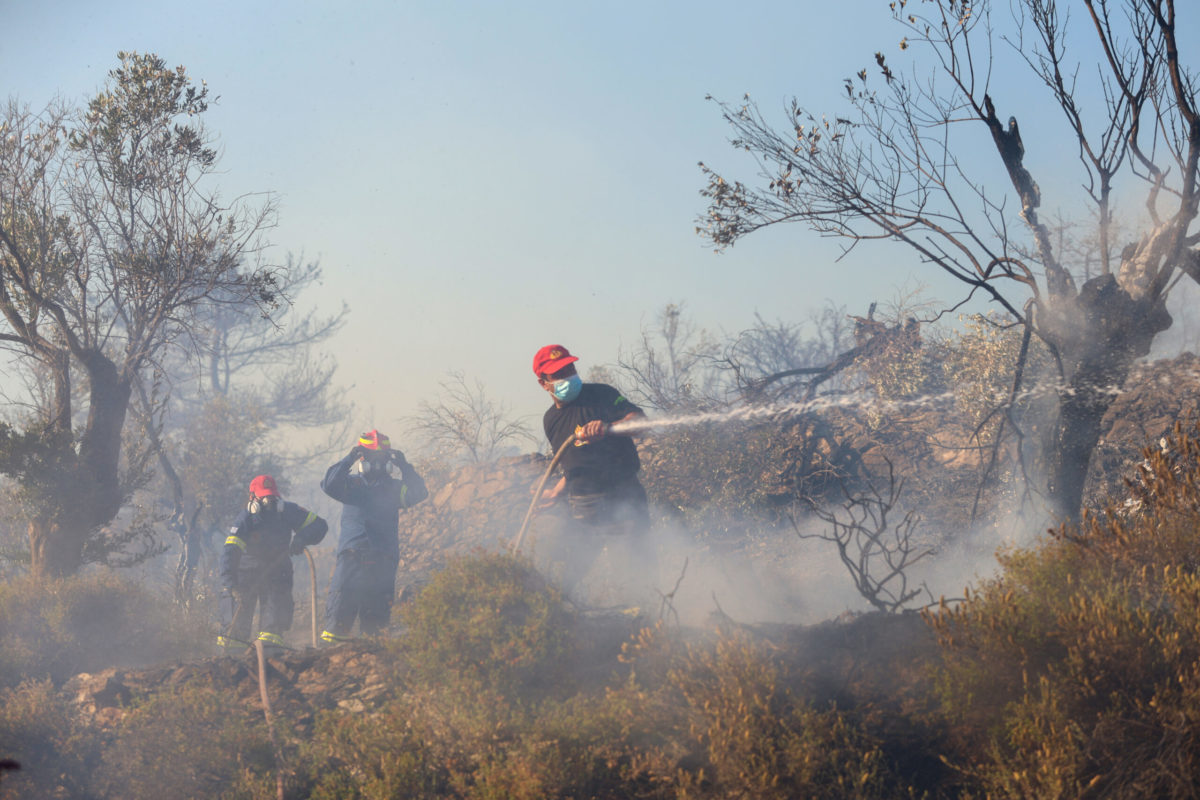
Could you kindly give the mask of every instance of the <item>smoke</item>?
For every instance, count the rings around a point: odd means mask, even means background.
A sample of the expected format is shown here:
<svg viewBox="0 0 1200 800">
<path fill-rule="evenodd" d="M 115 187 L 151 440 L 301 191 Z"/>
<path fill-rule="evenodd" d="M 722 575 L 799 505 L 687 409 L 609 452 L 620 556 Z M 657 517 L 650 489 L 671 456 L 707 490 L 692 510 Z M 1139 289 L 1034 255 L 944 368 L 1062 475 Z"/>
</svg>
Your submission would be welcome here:
<svg viewBox="0 0 1200 800">
<path fill-rule="evenodd" d="M 588 532 L 566 526 L 540 526 L 531 539 L 531 552 L 538 569 L 562 586 L 572 601 L 586 611 L 623 611 L 688 626 L 702 626 L 719 616 L 746 624 L 815 624 L 844 614 L 870 611 L 873 607 L 858 590 L 834 543 L 820 537 L 826 524 L 812 517 L 798 521 L 799 530 L 791 523 L 748 522 L 738 535 L 717 539 L 703 537 L 672 521 L 658 521 L 645 537 Z M 922 594 L 907 606 L 913 608 L 945 598 L 962 597 L 964 587 L 995 573 L 997 540 L 994 526 L 950 535 L 917 527 L 915 546 L 928 549 L 931 555 L 905 571 L 909 588 L 923 587 Z M 1000 541 L 1001 545 L 1018 546 L 1029 542 L 1018 537 Z"/>
</svg>

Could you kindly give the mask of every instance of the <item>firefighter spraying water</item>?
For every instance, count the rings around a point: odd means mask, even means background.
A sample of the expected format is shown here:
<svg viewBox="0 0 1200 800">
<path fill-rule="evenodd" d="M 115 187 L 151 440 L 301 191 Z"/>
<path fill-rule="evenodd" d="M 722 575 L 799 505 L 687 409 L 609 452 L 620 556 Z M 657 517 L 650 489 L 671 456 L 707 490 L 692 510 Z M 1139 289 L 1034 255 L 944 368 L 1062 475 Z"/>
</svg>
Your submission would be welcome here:
<svg viewBox="0 0 1200 800">
<path fill-rule="evenodd" d="M 538 486 L 526 522 L 535 510 L 546 510 L 565 500 L 570 520 L 565 533 L 565 549 L 571 551 L 568 563 L 578 565 L 564 576 L 564 584 L 571 590 L 605 545 L 604 534 L 618 531 L 628 536 L 635 547 L 647 553 L 652 552 L 647 541 L 650 525 L 647 495 L 639 479 L 640 461 L 636 444 L 628 434 L 611 434 L 614 423 L 644 420 L 644 412 L 611 385 L 582 382 L 574 364 L 579 360 L 564 347 L 556 344 L 540 348 L 533 358 L 533 370 L 539 384 L 553 399 L 543 418 L 544 431 L 555 455 L 551 468 L 560 467 L 561 473 L 554 485 L 545 489 L 550 469 Z M 524 523 L 515 545 L 519 549 L 526 527 Z"/>
</svg>

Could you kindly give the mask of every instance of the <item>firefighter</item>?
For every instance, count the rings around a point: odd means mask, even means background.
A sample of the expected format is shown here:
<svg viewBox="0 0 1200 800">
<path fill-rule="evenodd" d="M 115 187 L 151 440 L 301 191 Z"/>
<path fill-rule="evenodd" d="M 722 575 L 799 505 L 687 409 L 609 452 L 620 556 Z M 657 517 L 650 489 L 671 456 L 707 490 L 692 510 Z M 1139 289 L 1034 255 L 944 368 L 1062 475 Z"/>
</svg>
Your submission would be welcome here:
<svg viewBox="0 0 1200 800">
<path fill-rule="evenodd" d="M 218 644 L 226 653 L 234 654 L 248 647 L 256 606 L 259 611 L 260 629 L 256 637 L 270 647 L 283 647 L 283 633 L 291 627 L 294 609 L 292 593 L 293 573 L 290 556 L 301 554 L 305 547 L 315 545 L 323 539 L 329 526 L 323 518 L 294 503 L 284 501 L 272 475 L 258 475 L 250 482 L 248 502 L 230 530 L 219 559 L 219 570 L 222 587 L 221 607 L 223 632 L 218 638 Z"/>
<path fill-rule="evenodd" d="M 388 437 L 375 429 L 362 434 L 349 454 L 328 469 L 321 485 L 326 494 L 343 504 L 340 536 L 334 573 L 327 597 L 324 629 L 320 638 L 328 644 L 349 639 L 357 618 L 362 635 L 378 634 L 389 622 L 400 556 L 399 541 L 399 511 L 419 503 L 429 496 L 424 481 L 398 449 L 392 448 Z"/>
<path fill-rule="evenodd" d="M 645 533 L 649 526 L 648 496 L 638 478 L 640 462 L 636 445 L 629 436 L 610 433 L 612 423 L 644 419 L 643 411 L 608 384 L 582 382 L 574 364 L 578 359 L 561 345 L 547 345 L 536 352 L 533 362 L 533 370 L 541 387 L 551 395 L 553 403 L 543 416 L 544 430 L 553 452 L 557 452 L 570 435 L 575 434 L 574 447 L 568 448 L 561 458 L 562 474 L 556 485 L 543 492 L 543 505 L 550 505 L 565 493 L 572 517 L 584 525 L 593 526 L 622 522 L 636 533 Z"/>
<path fill-rule="evenodd" d="M 636 443 L 628 434 L 612 430 L 612 424 L 645 419 L 643 411 L 608 384 L 583 382 L 576 370 L 576 357 L 560 344 L 541 347 L 533 358 L 533 369 L 539 384 L 553 399 L 542 420 L 552 453 L 562 452 L 559 463 L 562 473 L 555 485 L 542 493 L 539 508 L 547 509 L 564 498 L 572 520 L 546 548 L 543 555 L 549 565 L 562 569 L 563 587 L 572 594 L 584 591 L 584 580 L 604 552 L 612 564 L 607 577 L 603 579 L 608 591 L 618 591 L 634 602 L 643 602 L 657 574 L 657 555 L 649 537 L 650 521 L 648 497 L 638 478 L 640 460 Z M 613 581 L 626 581 L 625 587 L 617 587 Z M 572 445 L 562 448 L 572 435 Z"/>
</svg>

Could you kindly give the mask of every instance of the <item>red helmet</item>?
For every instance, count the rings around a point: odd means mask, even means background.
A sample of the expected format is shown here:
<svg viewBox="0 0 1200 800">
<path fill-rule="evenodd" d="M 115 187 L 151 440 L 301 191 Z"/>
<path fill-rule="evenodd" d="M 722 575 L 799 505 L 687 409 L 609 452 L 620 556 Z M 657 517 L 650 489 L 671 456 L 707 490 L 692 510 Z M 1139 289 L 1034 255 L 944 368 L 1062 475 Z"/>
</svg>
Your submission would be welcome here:
<svg viewBox="0 0 1200 800">
<path fill-rule="evenodd" d="M 361 434 L 358 440 L 358 445 L 370 450 L 390 450 L 390 439 L 384 434 L 376 430 L 372 430 L 365 433 Z"/>
<path fill-rule="evenodd" d="M 279 497 L 280 493 L 278 490 L 275 479 L 269 475 L 259 475 L 252 480 L 249 486 L 249 492 L 253 497 L 260 498 L 270 496 Z"/>
</svg>

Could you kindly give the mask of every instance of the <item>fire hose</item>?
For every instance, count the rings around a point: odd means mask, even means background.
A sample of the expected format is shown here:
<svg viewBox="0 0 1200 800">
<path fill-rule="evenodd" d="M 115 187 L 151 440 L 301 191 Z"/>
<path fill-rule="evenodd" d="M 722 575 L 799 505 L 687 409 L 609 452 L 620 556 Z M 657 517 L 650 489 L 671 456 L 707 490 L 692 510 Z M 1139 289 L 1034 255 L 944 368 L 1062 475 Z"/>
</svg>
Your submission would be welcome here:
<svg viewBox="0 0 1200 800">
<path fill-rule="evenodd" d="M 585 444 L 590 441 L 607 435 L 619 426 L 624 429 L 620 420 L 616 423 L 603 423 L 598 435 L 587 440 L 583 439 L 583 426 L 577 426 L 573 434 L 569 435 L 559 447 L 547 467 L 533 495 L 531 502 L 513 546 L 514 553 L 519 552 L 525 533 L 539 501 L 546 482 L 568 447 L 575 443 Z"/>
<path fill-rule="evenodd" d="M 310 597 L 311 635 L 312 645 L 315 649 L 318 645 L 317 620 L 317 584 L 315 560 L 306 546 L 303 551 L 308 561 L 310 573 Z M 291 552 L 284 552 L 267 566 L 253 586 L 249 596 L 256 597 L 258 590 L 274 568 L 291 556 Z M 237 601 L 228 627 L 224 633 L 227 638 L 231 638 L 233 626 L 241 613 L 247 595 L 239 592 L 235 595 Z"/>
<path fill-rule="evenodd" d="M 263 640 L 255 639 L 254 646 L 257 656 L 259 686 L 265 719 L 274 755 L 276 767 L 276 800 L 284 800 L 285 796 L 284 787 L 284 755 L 275 728 L 271 711 L 266 676 L 266 661 Z"/>
<path fill-rule="evenodd" d="M 284 779 L 285 765 L 283 752 L 274 724 L 269 698 L 266 669 L 266 658 L 263 639 L 255 639 L 254 644 L 257 660 L 258 680 L 264 715 L 276 763 L 276 800 L 285 800 L 285 783 Z M 308 562 L 310 571 L 311 625 L 313 646 L 317 647 L 316 596 L 316 577 L 315 562 L 308 547 L 303 550 Z M 284 556 L 290 557 L 290 553 L 284 553 L 271 564 L 253 588 L 257 590 L 269 571 L 282 562 Z M 240 612 L 245 597 L 239 597 L 238 603 L 234 610 L 234 620 Z"/>
<path fill-rule="evenodd" d="M 576 435 L 572 434 L 567 437 L 554 454 L 541 479 L 534 493 L 529 507 L 514 543 L 513 549 L 514 553 L 519 552 L 525 534 L 530 520 L 541 497 L 542 492 L 551 473 L 568 447 L 576 441 Z"/>
</svg>

